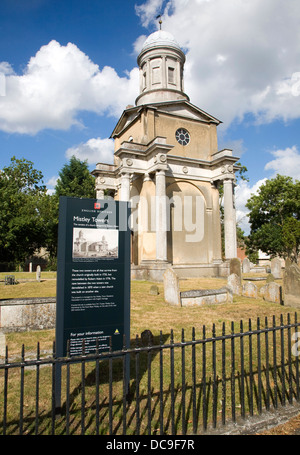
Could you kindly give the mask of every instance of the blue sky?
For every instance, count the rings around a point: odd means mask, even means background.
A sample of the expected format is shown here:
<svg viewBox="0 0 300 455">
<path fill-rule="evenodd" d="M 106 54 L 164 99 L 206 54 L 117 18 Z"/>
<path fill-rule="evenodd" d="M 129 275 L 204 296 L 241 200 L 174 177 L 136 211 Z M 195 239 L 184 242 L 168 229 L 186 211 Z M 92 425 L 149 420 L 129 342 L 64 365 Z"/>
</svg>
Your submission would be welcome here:
<svg viewBox="0 0 300 455">
<path fill-rule="evenodd" d="M 236 189 L 237 219 L 247 232 L 245 204 L 247 199 L 265 179 L 280 173 L 300 179 L 300 2 L 296 0 L 155 0 L 1 0 L 0 27 L 0 168 L 9 164 L 12 156 L 31 160 L 37 169 L 41 170 L 48 188 L 53 189 L 58 173 L 72 154 L 87 160 L 91 170 L 100 162 L 111 162 L 113 145 L 110 135 L 119 117 L 128 104 L 134 104 L 138 91 L 138 75 L 136 59 L 143 40 L 158 27 L 156 16 L 162 13 L 164 29 L 172 33 L 186 53 L 185 90 L 194 104 L 224 122 L 219 127 L 219 149 L 232 148 L 234 153 L 248 169 L 249 183 L 241 182 Z"/>
</svg>

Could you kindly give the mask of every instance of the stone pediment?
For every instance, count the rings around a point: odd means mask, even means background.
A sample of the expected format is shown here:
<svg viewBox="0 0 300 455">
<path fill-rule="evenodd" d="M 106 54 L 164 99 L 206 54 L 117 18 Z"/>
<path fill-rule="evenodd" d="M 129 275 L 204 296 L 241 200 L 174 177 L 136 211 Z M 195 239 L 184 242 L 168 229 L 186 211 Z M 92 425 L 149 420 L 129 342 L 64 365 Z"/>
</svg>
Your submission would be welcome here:
<svg viewBox="0 0 300 455">
<path fill-rule="evenodd" d="M 187 101 L 183 101 L 179 100 L 181 101 L 175 102 L 162 104 L 156 106 L 159 112 L 165 112 L 171 115 L 178 117 L 183 117 L 207 123 L 214 123 L 218 125 L 222 122 L 194 105 Z"/>
<path fill-rule="evenodd" d="M 111 135 L 112 138 L 119 135 L 123 131 L 129 126 L 139 119 L 142 111 L 145 109 L 152 109 L 159 113 L 164 113 L 176 117 L 186 118 L 206 123 L 213 123 L 217 125 L 222 122 L 189 102 L 184 100 L 160 103 L 138 106 L 129 108 L 124 111 L 121 116 L 114 130 Z"/>
<path fill-rule="evenodd" d="M 119 134 L 135 121 L 140 115 L 141 108 L 140 107 L 137 107 L 133 108 L 129 108 L 124 111 L 123 112 L 111 135 L 110 137 L 113 138 Z"/>
</svg>

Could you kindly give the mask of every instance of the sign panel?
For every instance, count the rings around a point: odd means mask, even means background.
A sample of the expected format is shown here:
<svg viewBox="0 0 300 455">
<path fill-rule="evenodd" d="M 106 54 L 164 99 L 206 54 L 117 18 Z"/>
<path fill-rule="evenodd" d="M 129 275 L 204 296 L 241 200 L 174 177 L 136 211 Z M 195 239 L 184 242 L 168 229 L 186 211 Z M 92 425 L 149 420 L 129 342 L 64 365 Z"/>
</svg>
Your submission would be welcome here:
<svg viewBox="0 0 300 455">
<path fill-rule="evenodd" d="M 99 350 L 108 351 L 111 337 L 113 350 L 120 350 L 123 346 L 123 337 L 125 333 L 128 346 L 130 338 L 130 231 L 128 227 L 129 210 L 128 203 L 118 201 L 60 197 L 58 245 L 57 286 L 56 332 L 57 357 L 67 355 L 67 343 L 69 339 L 70 355 L 81 355 L 83 339 L 85 344 L 85 353 L 90 353 L 95 351 L 97 339 Z"/>
</svg>

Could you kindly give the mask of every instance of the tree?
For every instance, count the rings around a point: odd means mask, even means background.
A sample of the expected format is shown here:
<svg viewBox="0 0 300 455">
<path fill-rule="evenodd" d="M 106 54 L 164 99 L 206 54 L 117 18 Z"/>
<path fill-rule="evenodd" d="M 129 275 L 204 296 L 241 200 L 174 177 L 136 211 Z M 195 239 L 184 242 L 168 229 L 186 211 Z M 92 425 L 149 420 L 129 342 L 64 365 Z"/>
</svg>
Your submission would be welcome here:
<svg viewBox="0 0 300 455">
<path fill-rule="evenodd" d="M 82 162 L 74 156 L 72 156 L 69 163 L 65 164 L 59 173 L 59 177 L 55 188 L 55 192 L 52 196 L 47 195 L 48 201 L 44 208 L 48 212 L 43 214 L 45 219 L 45 228 L 44 247 L 48 250 L 50 257 L 50 262 L 54 268 L 56 265 L 57 245 L 59 214 L 59 196 L 95 198 L 95 182 L 94 178 L 89 172 L 86 161 Z"/>
<path fill-rule="evenodd" d="M 43 205 L 46 195 L 46 188 L 42 181 L 43 176 L 41 172 L 35 169 L 32 162 L 25 159 L 17 159 L 12 156 L 10 166 L 4 167 L 0 173 L 0 190 L 1 194 L 0 217 L 0 262 L 22 262 L 43 245 L 44 236 L 43 219 L 40 214 L 40 209 Z"/>
<path fill-rule="evenodd" d="M 55 193 L 57 197 L 61 196 L 78 197 L 95 198 L 95 179 L 90 173 L 87 166 L 87 161 L 82 162 L 74 156 L 72 156 L 69 163 L 64 165 L 62 169 L 59 174 L 59 178 L 56 185 L 55 189 Z"/>
<path fill-rule="evenodd" d="M 39 212 L 43 221 L 43 246 L 49 254 L 49 263 L 54 265 L 56 269 L 57 244 L 58 234 L 58 199 L 53 195 L 46 194 L 39 208 Z"/>
<path fill-rule="evenodd" d="M 266 181 L 259 189 L 257 195 L 252 195 L 245 206 L 250 210 L 249 219 L 251 231 L 247 241 L 247 246 L 250 252 L 260 249 L 272 257 L 279 255 L 285 258 L 289 258 L 293 261 L 297 261 L 300 250 L 300 182 L 289 177 L 278 175 L 274 178 Z"/>
</svg>

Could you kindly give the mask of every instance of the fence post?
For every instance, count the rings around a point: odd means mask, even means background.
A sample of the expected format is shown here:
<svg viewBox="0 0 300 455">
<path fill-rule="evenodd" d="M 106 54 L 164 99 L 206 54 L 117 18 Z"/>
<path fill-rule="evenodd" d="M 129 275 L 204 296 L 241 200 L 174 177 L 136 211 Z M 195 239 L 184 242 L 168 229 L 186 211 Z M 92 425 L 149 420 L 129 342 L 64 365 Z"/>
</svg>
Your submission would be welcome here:
<svg viewBox="0 0 300 455">
<path fill-rule="evenodd" d="M 223 322 L 222 329 L 222 422 L 224 426 L 226 422 L 226 360 L 225 355 L 226 357 L 225 344 L 225 322 Z"/>
<path fill-rule="evenodd" d="M 231 325 L 231 399 L 232 415 L 232 419 L 234 423 L 236 421 L 235 404 L 235 348 L 234 327 L 234 323 L 232 320 Z"/>
<path fill-rule="evenodd" d="M 243 322 L 244 321 L 240 320 L 240 334 L 241 332 L 240 341 L 240 347 L 241 367 L 241 414 L 242 418 L 245 418 L 245 398 L 244 379 L 244 347 L 243 326 Z"/>
</svg>

